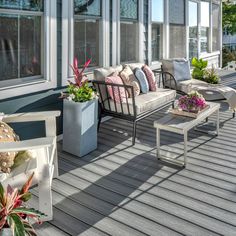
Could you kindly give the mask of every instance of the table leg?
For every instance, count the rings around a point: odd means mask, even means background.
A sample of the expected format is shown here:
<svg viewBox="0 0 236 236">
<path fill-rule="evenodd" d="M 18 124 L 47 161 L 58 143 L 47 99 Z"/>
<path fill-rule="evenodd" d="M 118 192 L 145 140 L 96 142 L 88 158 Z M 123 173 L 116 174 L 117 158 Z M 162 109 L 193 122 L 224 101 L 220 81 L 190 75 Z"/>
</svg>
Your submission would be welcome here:
<svg viewBox="0 0 236 236">
<path fill-rule="evenodd" d="M 218 137 L 219 133 L 219 123 L 220 119 L 219 118 L 219 108 L 216 113 L 216 134 Z"/>
<path fill-rule="evenodd" d="M 187 162 L 187 156 L 188 146 L 187 148 L 188 142 L 188 134 L 187 130 L 184 134 L 184 165 L 186 168 Z"/>
<path fill-rule="evenodd" d="M 160 159 L 160 130 L 158 127 L 156 130 L 156 139 L 157 153 L 157 158 Z"/>
</svg>

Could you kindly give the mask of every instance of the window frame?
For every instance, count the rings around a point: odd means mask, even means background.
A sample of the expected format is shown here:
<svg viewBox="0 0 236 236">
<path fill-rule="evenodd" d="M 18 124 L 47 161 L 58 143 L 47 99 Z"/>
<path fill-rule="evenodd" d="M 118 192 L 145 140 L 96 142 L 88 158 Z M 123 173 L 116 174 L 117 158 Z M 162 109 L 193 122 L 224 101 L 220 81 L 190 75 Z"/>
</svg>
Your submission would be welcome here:
<svg viewBox="0 0 236 236">
<path fill-rule="evenodd" d="M 150 3 L 149 12 L 150 16 L 150 20 L 149 25 L 150 23 L 150 30 L 149 28 L 150 34 L 149 38 L 150 36 L 149 45 L 150 43 L 149 52 L 149 58 L 150 56 L 149 62 L 152 64 L 156 64 L 160 62 L 164 57 L 165 53 L 165 42 L 164 38 L 166 30 L 166 11 L 165 12 L 166 6 L 166 0 L 163 0 L 163 21 L 153 21 L 152 18 L 152 12 L 153 8 L 152 4 L 152 0 L 150 0 L 149 5 Z M 153 60 L 152 51 L 152 29 L 153 25 L 160 25 L 162 28 L 162 32 L 161 39 L 163 48 L 162 50 L 162 54 L 160 60 Z"/>
<path fill-rule="evenodd" d="M 73 73 L 69 65 L 73 63 L 74 51 L 74 0 L 62 0 L 62 46 L 63 44 L 62 51 L 62 69 L 61 67 L 62 78 L 61 85 L 64 86 L 68 85 L 67 81 L 73 79 Z M 101 0 L 102 2 L 101 7 L 102 5 L 101 12 L 101 30 L 99 42 L 100 48 L 100 57 L 99 59 L 100 63 L 98 67 L 105 67 L 109 66 L 109 56 L 110 45 L 109 34 L 105 33 L 109 31 L 109 1 L 105 0 Z M 92 76 L 92 72 L 96 67 L 90 67 L 87 71 L 88 77 Z"/>
<path fill-rule="evenodd" d="M 6 85 L 4 87 L 0 87 L 0 99 L 5 99 L 23 95 L 50 89 L 56 88 L 57 84 L 57 19 L 56 0 L 49 0 L 51 1 L 44 0 L 44 11 L 42 12 L 22 10 L 3 8 L 0 9 L 0 13 L 12 14 L 29 15 L 41 15 L 43 23 L 41 29 L 44 31 L 42 43 L 41 62 L 41 67 L 42 75 L 38 76 L 27 77 L 21 78 L 12 79 L 7 82 L 3 81 Z M 31 81 L 32 78 L 35 78 L 35 80 Z"/>
</svg>

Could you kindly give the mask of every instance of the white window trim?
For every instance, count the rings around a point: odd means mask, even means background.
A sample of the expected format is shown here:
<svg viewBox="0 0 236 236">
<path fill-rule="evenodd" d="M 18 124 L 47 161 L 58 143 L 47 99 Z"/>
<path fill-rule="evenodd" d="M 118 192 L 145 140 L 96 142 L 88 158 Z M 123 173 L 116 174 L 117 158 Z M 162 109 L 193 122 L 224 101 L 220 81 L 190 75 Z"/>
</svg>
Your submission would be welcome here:
<svg viewBox="0 0 236 236">
<path fill-rule="evenodd" d="M 44 38 L 43 42 L 44 46 L 44 54 L 43 52 L 44 59 L 44 63 L 42 66 L 44 69 L 44 77 L 39 79 L 38 81 L 23 83 L 17 85 L 0 88 L 0 99 L 4 99 L 11 98 L 17 96 L 23 95 L 50 89 L 57 87 L 57 9 L 56 0 L 49 0 L 51 1 L 44 0 Z"/>
<path fill-rule="evenodd" d="M 73 62 L 74 52 L 74 0 L 62 0 L 62 69 L 61 67 L 62 75 L 62 86 L 68 85 L 67 80 L 71 79 L 73 76 L 70 66 Z M 99 67 L 104 67 L 109 66 L 110 48 L 109 34 L 106 32 L 110 32 L 109 27 L 109 1 L 105 0 L 102 0 L 102 6 L 101 29 L 101 35 L 99 40 L 100 48 Z"/>
</svg>

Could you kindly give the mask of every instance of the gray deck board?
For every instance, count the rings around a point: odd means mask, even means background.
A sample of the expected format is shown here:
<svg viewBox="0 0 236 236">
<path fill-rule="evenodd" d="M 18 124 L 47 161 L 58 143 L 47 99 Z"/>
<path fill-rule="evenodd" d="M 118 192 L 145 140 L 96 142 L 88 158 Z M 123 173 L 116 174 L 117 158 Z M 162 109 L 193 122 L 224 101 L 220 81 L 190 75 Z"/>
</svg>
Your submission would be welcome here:
<svg viewBox="0 0 236 236">
<path fill-rule="evenodd" d="M 160 111 L 141 121 L 137 128 L 137 141 L 135 146 L 131 146 L 132 125 L 126 121 L 117 119 L 109 120 L 102 124 L 98 137 L 98 149 L 83 158 L 78 158 L 62 151 L 61 141 L 58 144 L 60 177 L 52 182 L 53 193 L 54 217 L 52 221 L 36 227 L 38 235 L 56 235 L 60 236 L 67 235 L 162 235 L 177 235 L 236 235 L 236 147 L 235 143 L 236 131 L 236 119 L 232 119 L 232 115 L 225 102 L 221 102 L 220 117 L 220 135 L 216 137 L 191 130 L 189 134 L 189 150 L 188 157 L 189 163 L 186 169 L 181 168 L 164 162 L 157 161 L 155 145 L 155 130 L 153 126 L 153 121 L 163 116 L 167 110 Z M 169 132 L 161 132 L 161 154 L 174 158 L 183 159 L 183 137 Z M 236 87 L 235 77 L 225 74 L 222 78 L 222 83 Z M 31 203 L 36 207 L 37 199 L 37 187 L 33 191 L 34 196 Z M 205 129 L 213 129 L 212 125 L 205 125 Z M 209 121 L 214 121 L 214 115 Z"/>
</svg>

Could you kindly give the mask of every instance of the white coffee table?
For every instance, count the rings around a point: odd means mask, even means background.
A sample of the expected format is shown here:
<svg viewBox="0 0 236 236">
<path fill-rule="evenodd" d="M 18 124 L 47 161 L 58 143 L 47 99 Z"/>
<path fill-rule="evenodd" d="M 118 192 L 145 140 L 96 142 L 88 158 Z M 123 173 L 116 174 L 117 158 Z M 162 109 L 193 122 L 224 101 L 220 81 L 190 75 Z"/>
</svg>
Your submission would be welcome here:
<svg viewBox="0 0 236 236">
<path fill-rule="evenodd" d="M 195 127 L 205 120 L 214 113 L 216 113 L 216 130 L 215 134 L 218 135 L 219 133 L 219 114 L 220 104 L 216 103 L 208 102 L 209 108 L 201 113 L 196 119 L 183 116 L 175 115 L 168 113 L 167 115 L 160 119 L 154 122 L 154 126 L 156 129 L 157 154 L 157 158 L 165 160 L 185 166 L 187 165 L 188 137 L 188 131 L 193 128 Z M 184 162 L 171 158 L 161 156 L 160 153 L 160 130 L 164 130 L 184 135 Z"/>
</svg>

